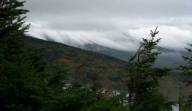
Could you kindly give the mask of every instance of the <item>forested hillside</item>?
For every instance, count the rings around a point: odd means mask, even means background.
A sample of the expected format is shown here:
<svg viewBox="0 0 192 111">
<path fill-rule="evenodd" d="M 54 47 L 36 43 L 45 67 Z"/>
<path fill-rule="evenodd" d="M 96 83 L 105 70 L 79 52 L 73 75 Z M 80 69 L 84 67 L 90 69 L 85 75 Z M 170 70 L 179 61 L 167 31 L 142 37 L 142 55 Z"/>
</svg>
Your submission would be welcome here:
<svg viewBox="0 0 192 111">
<path fill-rule="evenodd" d="M 130 56 L 127 62 L 104 55 L 52 42 L 48 41 L 44 41 L 27 36 L 26 33 L 31 26 L 25 22 L 27 10 L 24 7 L 25 1 L 15 0 L 0 0 L 0 111 L 173 111 L 175 107 L 182 111 L 191 111 L 192 103 L 192 95 L 189 89 L 191 89 L 192 61 L 192 45 L 189 45 L 186 49 L 186 53 L 190 53 L 188 55 L 184 55 L 182 60 L 187 63 L 184 65 L 178 65 L 178 68 L 162 67 L 156 67 L 155 64 L 161 52 L 159 49 L 159 42 L 162 40 L 156 36 L 160 33 L 158 27 L 157 27 L 149 33 L 150 37 L 143 37 L 136 52 Z M 172 78 L 172 75 L 178 75 L 172 72 L 180 73 L 177 78 Z"/>
<path fill-rule="evenodd" d="M 39 54 L 42 54 L 46 62 L 50 64 L 56 63 L 59 64 L 63 64 L 68 70 L 69 76 L 70 74 L 71 79 L 75 79 L 77 81 L 92 84 L 96 84 L 101 88 L 116 89 L 121 90 L 125 89 L 125 88 L 122 81 L 123 77 L 125 74 L 126 64 L 128 64 L 124 61 L 108 56 L 94 52 L 87 51 L 82 49 L 68 46 L 63 44 L 47 41 L 45 41 L 38 39 L 33 38 L 29 36 L 25 36 L 25 43 L 26 47 L 29 47 L 35 49 L 40 50 Z"/>
</svg>

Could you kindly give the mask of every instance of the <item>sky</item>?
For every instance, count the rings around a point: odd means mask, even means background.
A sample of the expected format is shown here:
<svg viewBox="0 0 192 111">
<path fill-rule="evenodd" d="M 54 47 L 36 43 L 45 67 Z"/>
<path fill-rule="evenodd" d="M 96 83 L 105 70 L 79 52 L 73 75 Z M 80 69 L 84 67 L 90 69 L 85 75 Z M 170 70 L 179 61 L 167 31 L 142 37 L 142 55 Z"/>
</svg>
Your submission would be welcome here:
<svg viewBox="0 0 192 111">
<path fill-rule="evenodd" d="M 160 33 L 158 37 L 162 39 L 159 45 L 162 47 L 173 49 L 182 50 L 189 44 L 192 43 L 192 0 L 27 0 L 25 7 L 30 11 L 27 15 L 28 17 L 26 21 L 31 24 L 28 34 L 37 38 L 47 40 L 47 39 L 73 46 L 77 47 L 81 46 L 81 47 L 87 44 L 95 44 L 103 46 L 120 50 L 128 51 L 132 51 L 136 50 L 138 46 L 140 41 L 144 38 L 149 37 L 150 30 L 158 26 Z"/>
</svg>

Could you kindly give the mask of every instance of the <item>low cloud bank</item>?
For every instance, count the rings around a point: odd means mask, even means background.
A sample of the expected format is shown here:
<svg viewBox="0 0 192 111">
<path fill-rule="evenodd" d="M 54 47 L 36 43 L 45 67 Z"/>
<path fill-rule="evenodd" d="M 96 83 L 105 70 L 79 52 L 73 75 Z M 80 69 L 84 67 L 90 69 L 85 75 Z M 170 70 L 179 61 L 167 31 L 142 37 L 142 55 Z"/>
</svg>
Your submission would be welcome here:
<svg viewBox="0 0 192 111">
<path fill-rule="evenodd" d="M 153 19 L 131 18 L 91 18 L 88 20 L 76 20 L 72 19 L 59 20 L 47 21 L 33 21 L 28 23 L 31 23 L 31 28 L 27 34 L 45 40 L 49 39 L 57 42 L 77 47 L 81 46 L 82 47 L 87 44 L 95 44 L 115 49 L 126 51 L 132 51 L 136 50 L 142 38 L 149 37 L 149 31 L 155 28 L 154 24 L 159 26 L 160 35 L 159 33 L 158 37 L 162 39 L 159 46 L 166 48 L 177 50 L 183 50 L 188 44 L 192 43 L 192 17 L 188 17 L 166 18 Z"/>
</svg>

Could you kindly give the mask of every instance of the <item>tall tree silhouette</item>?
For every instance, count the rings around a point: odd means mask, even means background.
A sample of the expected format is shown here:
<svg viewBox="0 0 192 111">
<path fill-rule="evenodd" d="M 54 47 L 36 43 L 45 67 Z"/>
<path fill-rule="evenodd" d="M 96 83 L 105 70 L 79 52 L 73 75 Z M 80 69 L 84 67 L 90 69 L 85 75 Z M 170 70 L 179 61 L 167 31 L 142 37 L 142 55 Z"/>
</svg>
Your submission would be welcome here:
<svg viewBox="0 0 192 111">
<path fill-rule="evenodd" d="M 23 44 L 23 39 L 25 31 L 28 29 L 29 25 L 26 25 L 25 21 L 24 21 L 26 17 L 24 14 L 25 14 L 29 11 L 24 9 L 23 8 L 25 2 L 24 1 L 12 0 L 0 0 L 0 44 L 1 50 L 4 55 L 4 57 L 13 61 L 13 60 L 18 53 L 20 53 L 20 50 Z"/>
<path fill-rule="evenodd" d="M 184 65 L 180 66 L 180 68 L 183 74 L 182 76 L 184 76 L 188 78 L 191 78 L 192 76 L 192 44 L 190 44 L 189 47 L 187 47 L 185 48 L 188 53 L 188 56 L 183 56 L 183 58 L 186 63 L 186 65 Z M 192 107 L 192 94 L 188 97 L 190 98 L 184 98 L 181 92 L 183 92 L 181 84 L 179 84 L 179 89 L 180 87 L 179 92 L 180 92 L 179 96 L 179 100 L 178 104 L 179 102 L 179 107 L 181 111 L 190 111 Z M 185 80 L 181 82 L 185 82 L 185 85 L 188 86 L 192 85 L 192 81 L 191 79 L 187 79 L 189 80 Z"/>
<path fill-rule="evenodd" d="M 157 30 L 158 28 L 157 26 L 156 28 L 153 32 L 151 29 L 150 38 L 146 39 L 147 38 L 143 38 L 143 40 L 141 43 L 139 48 L 133 57 L 130 58 L 129 62 L 127 68 L 128 66 L 127 84 L 129 96 L 128 100 L 130 105 L 136 107 L 137 107 L 141 104 L 142 104 L 146 101 L 147 97 L 149 97 L 155 94 L 157 85 L 158 85 L 158 78 L 165 74 L 167 70 L 153 67 L 154 64 L 157 57 L 160 53 L 157 49 L 157 46 L 160 40 L 160 38 L 156 38 L 156 35 L 160 32 Z"/>
</svg>

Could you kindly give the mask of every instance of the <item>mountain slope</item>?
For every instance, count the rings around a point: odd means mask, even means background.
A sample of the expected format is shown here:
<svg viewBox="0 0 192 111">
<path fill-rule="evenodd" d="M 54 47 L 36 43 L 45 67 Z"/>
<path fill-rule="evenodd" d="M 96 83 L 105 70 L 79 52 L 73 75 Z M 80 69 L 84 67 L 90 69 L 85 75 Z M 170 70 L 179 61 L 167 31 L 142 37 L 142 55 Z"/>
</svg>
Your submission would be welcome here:
<svg viewBox="0 0 192 111">
<path fill-rule="evenodd" d="M 97 85 L 98 87 L 113 88 L 121 90 L 123 87 L 121 80 L 123 75 L 124 75 L 126 64 L 124 61 L 108 56 L 94 52 L 88 51 L 73 47 L 53 42 L 40 40 L 41 39 L 36 39 L 29 36 L 25 39 L 26 48 L 27 47 L 31 47 L 37 49 L 44 49 L 42 50 L 45 56 L 46 60 L 52 63 L 64 64 L 69 70 L 70 75 L 75 79 L 78 81 L 82 81 L 86 83 L 90 83 L 90 82 Z"/>
<path fill-rule="evenodd" d="M 73 47 L 58 43 L 55 42 L 45 41 L 38 39 L 33 38 L 28 36 L 27 38 L 26 36 L 25 43 L 26 47 L 30 47 L 36 49 L 42 49 L 42 53 L 46 56 L 44 56 L 47 61 L 51 64 L 52 63 L 64 64 L 69 70 L 71 77 L 77 81 L 80 81 L 86 84 L 89 83 L 96 85 L 98 87 L 112 89 L 120 90 L 125 91 L 126 88 L 124 83 L 123 82 L 124 74 L 126 74 L 126 62 L 109 56 L 105 56 L 107 55 L 111 53 L 116 53 L 116 51 L 114 50 L 108 50 L 108 48 L 103 47 L 99 46 L 95 47 L 92 45 L 86 46 L 87 50 L 91 50 L 91 51 L 81 50 L 83 49 Z M 176 80 L 174 76 L 168 76 L 166 77 L 161 79 L 160 82 L 160 86 L 159 88 L 161 93 L 170 100 L 173 101 L 177 101 L 178 97 L 178 84 L 179 84 L 178 80 Z M 184 93 L 185 96 L 192 93 L 190 86 L 188 87 L 184 85 L 183 88 L 185 88 Z M 170 52 L 169 50 L 165 49 L 159 49 L 164 51 L 165 52 Z M 175 55 L 174 51 L 171 51 L 173 57 Z M 168 59 L 164 59 L 171 61 L 171 59 L 175 59 L 176 58 L 172 58 Z M 128 55 L 130 54 L 125 52 L 124 51 L 124 55 L 126 53 Z M 102 53 L 106 54 L 106 55 L 100 54 L 98 53 Z M 157 62 L 162 62 L 161 59 Z M 164 57 L 166 58 L 171 55 L 166 56 Z"/>
<path fill-rule="evenodd" d="M 184 64 L 184 62 L 182 56 L 184 53 L 186 56 L 186 52 L 182 51 L 179 51 L 165 48 L 159 47 L 158 46 L 158 50 L 162 53 L 158 56 L 156 63 L 154 64 L 159 67 L 176 67 L 180 65 Z M 133 56 L 135 52 L 131 51 L 126 51 L 114 49 L 102 46 L 95 44 L 86 44 L 88 45 L 84 45 L 83 49 L 86 49 L 87 50 L 96 52 L 117 58 L 124 61 L 128 61 L 128 59 L 129 59 L 132 54 Z"/>
</svg>

